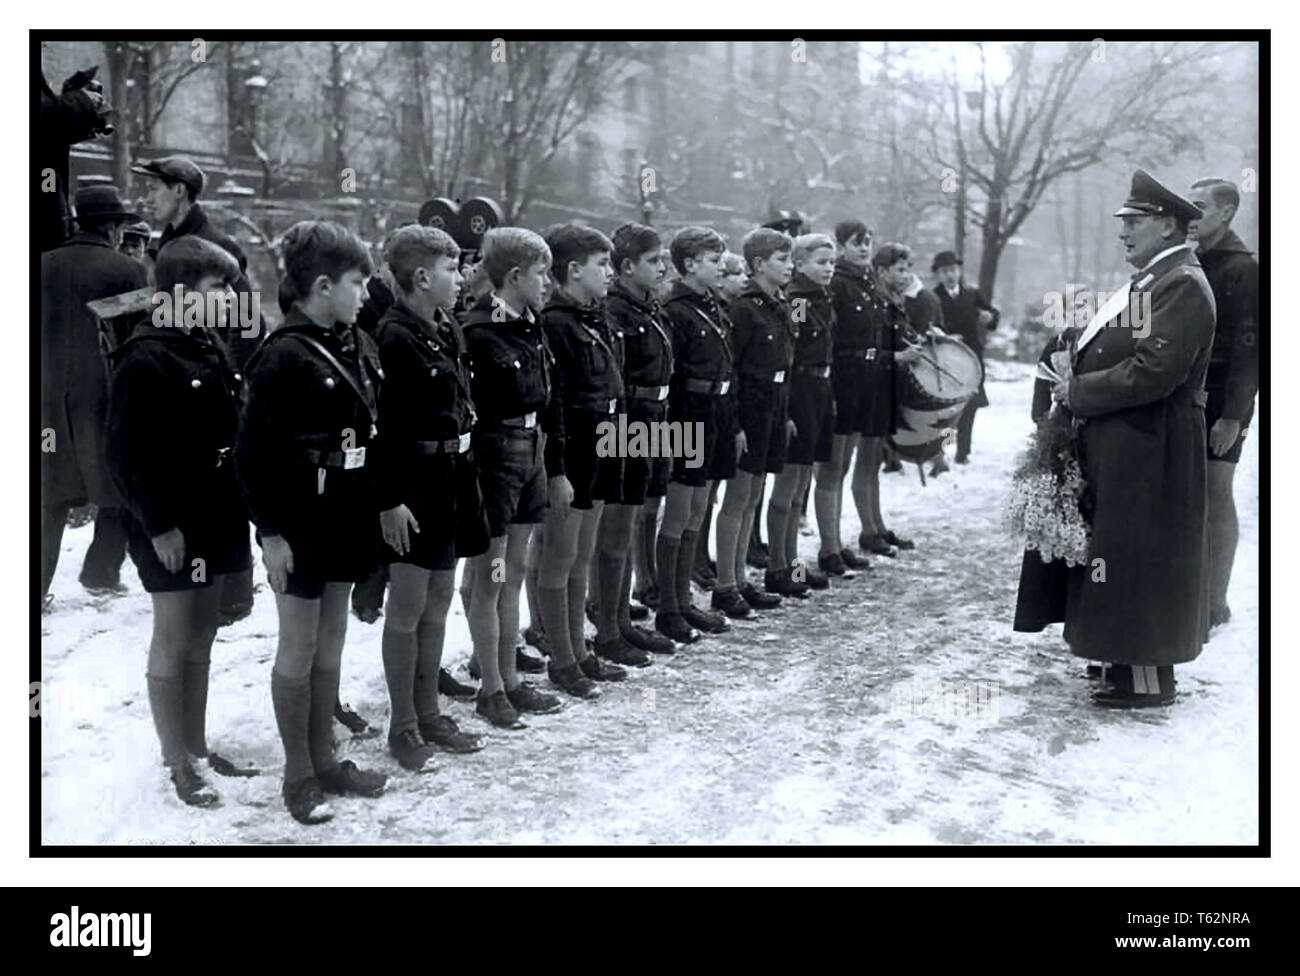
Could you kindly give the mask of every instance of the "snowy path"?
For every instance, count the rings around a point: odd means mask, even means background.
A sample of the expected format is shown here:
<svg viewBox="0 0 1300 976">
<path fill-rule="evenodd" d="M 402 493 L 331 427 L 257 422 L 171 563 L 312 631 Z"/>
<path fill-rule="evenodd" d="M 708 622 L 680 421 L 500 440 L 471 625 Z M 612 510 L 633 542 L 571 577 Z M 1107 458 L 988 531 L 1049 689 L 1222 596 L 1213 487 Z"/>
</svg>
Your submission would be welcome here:
<svg viewBox="0 0 1300 976">
<path fill-rule="evenodd" d="M 1089 706 L 1082 666 L 1061 643 L 1059 625 L 1037 636 L 1010 632 L 1021 549 L 999 529 L 1007 475 L 1028 428 L 1029 374 L 1023 367 L 991 364 L 990 407 L 977 416 L 973 462 L 921 487 L 914 471 L 883 477 L 887 519 L 918 547 L 824 593 L 657 662 L 593 703 L 573 703 L 561 714 L 530 718 L 526 732 L 489 731 L 466 704 L 443 702 L 463 727 L 488 732 L 488 749 L 470 757 L 439 756 L 437 772 L 416 778 L 388 759 L 383 739 L 343 745 L 344 754 L 391 772 L 389 791 L 381 800 L 335 800 L 336 820 L 313 829 L 296 826 L 279 801 L 280 754 L 268 692 L 277 617 L 264 589 L 252 617 L 220 633 L 214 652 L 209 740 L 236 758 L 256 761 L 268 774 L 241 782 L 214 778 L 225 804 L 202 814 L 178 803 L 165 783 L 143 686 L 150 608 L 128 561 L 129 596 L 110 601 L 88 599 L 75 580 L 90 528 L 69 532 L 54 589 L 59 609 L 43 621 L 43 841 L 82 844 L 486 843 L 547 844 L 932 843 L 1253 844 L 1257 841 L 1258 589 L 1258 431 L 1252 431 L 1236 482 L 1243 534 L 1230 600 L 1235 615 L 1194 664 L 1179 669 L 1180 702 L 1158 713 L 1107 713 Z M 344 661 L 344 693 L 372 721 L 383 722 L 387 710 L 378 629 L 352 619 Z M 459 669 L 470 643 L 457 598 L 448 630 L 447 658 Z M 857 519 L 846 505 L 845 540 L 857 539 Z M 815 555 L 815 538 L 801 538 L 803 555 Z"/>
</svg>

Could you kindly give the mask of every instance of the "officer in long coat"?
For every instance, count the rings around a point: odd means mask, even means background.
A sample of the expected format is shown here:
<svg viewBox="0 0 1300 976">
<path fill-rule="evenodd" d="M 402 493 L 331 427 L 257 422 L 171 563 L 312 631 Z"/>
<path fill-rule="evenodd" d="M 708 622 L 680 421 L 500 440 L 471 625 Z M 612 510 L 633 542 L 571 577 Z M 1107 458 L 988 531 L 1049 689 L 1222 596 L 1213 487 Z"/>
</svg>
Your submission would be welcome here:
<svg viewBox="0 0 1300 976">
<path fill-rule="evenodd" d="M 121 500 L 109 476 L 104 453 L 104 423 L 108 406 L 108 384 L 97 319 L 85 303 L 146 287 L 148 273 L 140 263 L 117 251 L 123 226 L 140 218 L 126 210 L 115 186 L 82 187 L 75 196 L 78 230 L 67 242 L 41 255 L 42 455 L 42 595 L 46 595 L 56 567 L 68 513 L 72 507 L 92 503 L 99 507 L 93 540 L 87 552 L 80 578 L 83 585 L 95 592 L 120 590 L 119 572 L 126 555 L 126 531 L 120 508 Z"/>
<path fill-rule="evenodd" d="M 1129 286 L 1108 300 L 1078 338 L 1074 375 L 1053 390 L 1084 423 L 1081 436 L 1086 483 L 1085 510 L 1091 510 L 1092 537 L 1087 564 L 1070 570 L 1064 636 L 1076 656 L 1113 663 L 1110 683 L 1093 697 L 1098 706 L 1129 708 L 1168 704 L 1174 700 L 1173 666 L 1197 658 L 1208 630 L 1204 384 L 1214 332 L 1215 306 L 1210 286 L 1187 239 L 1188 224 L 1202 212 L 1140 170 L 1133 177 L 1129 198 L 1116 214 L 1124 221 L 1119 235 L 1129 262 L 1138 269 Z"/>
</svg>

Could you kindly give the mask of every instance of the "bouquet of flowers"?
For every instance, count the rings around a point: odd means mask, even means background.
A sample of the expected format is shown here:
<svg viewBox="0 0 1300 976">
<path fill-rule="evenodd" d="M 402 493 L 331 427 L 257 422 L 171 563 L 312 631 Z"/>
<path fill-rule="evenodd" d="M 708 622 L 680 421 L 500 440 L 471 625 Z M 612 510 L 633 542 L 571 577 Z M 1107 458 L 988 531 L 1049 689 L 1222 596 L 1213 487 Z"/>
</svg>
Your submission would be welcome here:
<svg viewBox="0 0 1300 976">
<path fill-rule="evenodd" d="M 1087 559 L 1091 530 L 1081 506 L 1085 483 L 1078 447 L 1079 422 L 1065 405 L 1057 403 L 1040 419 L 1026 450 L 1022 455 L 1012 478 L 1012 487 L 1006 515 L 1010 530 L 1025 539 L 1026 548 L 1037 551 L 1045 564 L 1059 558 L 1069 566 L 1083 565 Z M 1055 383 L 1070 376 L 1070 353 L 1062 351 L 1051 354 L 1052 365 L 1039 364 L 1037 377 Z"/>
</svg>

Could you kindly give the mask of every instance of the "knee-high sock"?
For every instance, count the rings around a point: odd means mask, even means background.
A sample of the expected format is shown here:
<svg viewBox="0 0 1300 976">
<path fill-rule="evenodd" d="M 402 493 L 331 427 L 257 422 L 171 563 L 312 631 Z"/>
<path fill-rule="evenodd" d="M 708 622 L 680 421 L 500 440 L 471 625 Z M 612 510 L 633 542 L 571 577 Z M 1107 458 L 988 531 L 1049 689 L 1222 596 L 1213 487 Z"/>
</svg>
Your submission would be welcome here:
<svg viewBox="0 0 1300 976">
<path fill-rule="evenodd" d="M 838 553 L 841 548 L 840 536 L 836 513 L 837 501 L 833 487 L 829 485 L 823 486 L 820 478 L 814 491 L 814 506 L 820 537 L 819 553 L 823 554 Z"/>
<path fill-rule="evenodd" d="M 792 508 L 778 505 L 775 497 L 769 501 L 767 512 L 767 520 L 769 551 L 769 568 L 788 568 L 792 560 L 792 554 L 787 550 L 786 541 L 788 537 L 787 523 L 793 522 L 797 525 L 797 521 Z"/>
<path fill-rule="evenodd" d="M 563 668 L 575 662 L 574 650 L 571 644 L 567 606 L 569 589 L 566 581 L 559 587 L 540 586 L 540 579 L 537 594 L 542 627 L 548 637 L 551 648 L 551 659 L 556 668 Z"/>
<path fill-rule="evenodd" d="M 700 568 L 707 568 L 709 564 L 708 539 L 711 530 L 715 503 L 711 501 L 706 507 L 704 518 L 698 533 L 695 555 L 694 566 Z"/>
<path fill-rule="evenodd" d="M 309 745 L 309 719 L 311 708 L 311 677 L 292 678 L 284 677 L 273 670 L 271 684 L 273 709 L 285 754 L 285 767 L 284 778 L 286 782 L 294 782 L 314 775 L 314 770 Z"/>
<path fill-rule="evenodd" d="M 619 621 L 623 599 L 627 560 L 625 552 L 613 554 L 598 552 L 593 562 L 597 572 L 596 577 L 598 585 L 597 616 L 597 639 L 612 640 L 620 635 Z"/>
<path fill-rule="evenodd" d="M 676 578 L 679 552 L 682 547 L 682 539 L 670 537 L 660 532 L 657 538 L 655 550 L 656 573 L 659 586 L 659 612 L 664 613 L 679 612 Z"/>
<path fill-rule="evenodd" d="M 338 699 L 340 680 L 340 671 L 313 667 L 310 678 L 309 745 L 311 763 L 316 773 L 321 774 L 333 769 L 338 764 L 334 752 L 333 737 L 334 707 Z"/>
<path fill-rule="evenodd" d="M 658 533 L 657 518 L 650 516 L 641 519 L 640 528 L 641 544 L 643 548 L 645 568 L 647 574 L 646 578 L 638 577 L 637 584 L 638 590 L 643 591 L 658 586 L 658 554 L 657 541 Z"/>
<path fill-rule="evenodd" d="M 419 720 L 439 715 L 438 685 L 445 635 L 445 621 L 434 620 L 422 620 L 417 629 L 417 651 L 415 659 L 413 697 L 415 713 Z"/>
<path fill-rule="evenodd" d="M 630 613 L 630 601 L 633 571 L 633 561 L 629 559 L 624 561 L 617 613 L 617 621 L 620 632 L 629 629 L 632 625 Z"/>
<path fill-rule="evenodd" d="M 385 625 L 382 634 L 382 656 L 384 671 L 390 697 L 390 736 L 403 731 L 417 728 L 417 717 L 414 696 L 418 650 L 416 632 L 404 632 Z"/>
<path fill-rule="evenodd" d="M 799 559 L 798 548 L 798 539 L 800 528 L 800 520 L 792 511 L 787 517 L 785 528 L 785 536 L 783 554 L 790 565 Z"/>
<path fill-rule="evenodd" d="M 160 743 L 164 763 L 170 767 L 186 759 L 186 750 L 184 726 L 183 681 L 178 677 L 160 677 L 149 675 L 147 679 L 148 694 L 152 716 Z"/>
<path fill-rule="evenodd" d="M 580 573 L 571 574 L 568 580 L 567 595 L 568 624 L 571 646 L 576 660 L 580 661 L 586 657 L 586 650 L 584 630 L 585 604 L 588 582 L 586 570 Z"/>
<path fill-rule="evenodd" d="M 679 609 L 684 609 L 693 605 L 690 590 L 691 571 L 694 561 L 694 556 L 699 532 L 688 529 L 682 533 L 679 546 L 676 570 L 674 577 L 674 583 L 676 588 L 677 602 Z"/>
<path fill-rule="evenodd" d="M 182 693 L 184 732 L 186 748 L 193 756 L 204 757 L 208 754 L 206 740 L 206 709 L 209 686 L 210 659 L 185 661 L 183 673 L 183 689 Z"/>
</svg>

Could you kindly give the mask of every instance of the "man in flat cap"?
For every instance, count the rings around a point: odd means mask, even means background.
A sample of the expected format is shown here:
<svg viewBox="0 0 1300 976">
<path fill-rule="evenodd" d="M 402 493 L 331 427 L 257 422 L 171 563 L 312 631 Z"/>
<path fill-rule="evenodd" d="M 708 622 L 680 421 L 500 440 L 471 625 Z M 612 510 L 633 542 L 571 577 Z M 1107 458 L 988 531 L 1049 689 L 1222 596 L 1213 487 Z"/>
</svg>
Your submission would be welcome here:
<svg viewBox="0 0 1300 976">
<path fill-rule="evenodd" d="M 108 384 L 97 319 L 85 303 L 146 287 L 148 277 L 142 264 L 117 252 L 123 227 L 140 218 L 126 209 L 114 185 L 92 185 L 77 190 L 75 200 L 77 232 L 65 242 L 41 255 L 42 457 L 42 608 L 49 608 L 48 593 L 60 552 L 63 532 L 70 509 L 88 504 L 97 505 L 94 534 L 80 573 L 80 583 L 94 594 L 121 593 L 120 570 L 126 555 L 126 526 L 121 509 L 122 501 L 114 487 L 107 468 L 103 425 L 108 409 Z M 124 339 L 131 322 L 117 338 Z"/>
<path fill-rule="evenodd" d="M 1113 664 L 1093 701 L 1102 707 L 1137 708 L 1170 704 L 1175 698 L 1173 667 L 1197 658 L 1208 631 L 1207 583 L 1205 378 L 1214 334 L 1215 306 L 1210 286 L 1187 239 L 1189 225 L 1202 212 L 1139 169 L 1133 178 L 1129 197 L 1115 215 L 1123 220 L 1119 234 L 1128 262 L 1138 269 L 1128 285 L 1106 302 L 1078 338 L 1073 377 L 1056 385 L 1052 394 L 1085 421 L 1081 436 L 1087 485 L 1083 505 L 1091 514 L 1092 533 L 1087 564 L 1069 570 L 1064 636 L 1076 656 Z"/>
<path fill-rule="evenodd" d="M 932 271 L 938 280 L 934 292 L 940 302 L 944 331 L 958 337 L 977 354 L 982 367 L 985 339 L 988 331 L 996 328 L 1001 314 L 985 297 L 980 290 L 965 283 L 961 275 L 962 260 L 950 249 L 938 253 L 932 261 Z M 965 465 L 969 461 L 973 423 L 976 410 L 989 404 L 982 379 L 979 390 L 967 405 L 958 419 L 957 430 L 956 463 Z"/>
<path fill-rule="evenodd" d="M 1254 409 L 1254 399 L 1259 387 L 1259 265 L 1252 251 L 1230 227 L 1241 200 L 1236 185 L 1225 179 L 1201 179 L 1192 184 L 1190 198 L 1204 213 L 1191 229 L 1197 241 L 1197 255 L 1213 291 L 1216 304 L 1216 329 L 1206 378 L 1208 445 L 1208 497 L 1210 626 L 1226 623 L 1231 616 L 1226 597 L 1238 540 L 1238 522 L 1233 493 L 1233 478 Z"/>
<path fill-rule="evenodd" d="M 207 240 L 223 248 L 238 260 L 240 276 L 231 286 L 244 307 L 254 307 L 249 303 L 253 288 L 246 275 L 247 259 L 239 245 L 232 238 L 213 227 L 198 200 L 206 181 L 204 172 L 188 157 L 174 155 L 150 161 L 133 168 L 133 172 L 150 177 L 145 206 L 155 225 L 163 227 L 158 248 L 151 256 L 156 257 L 171 241 L 191 235 Z M 252 574 L 250 570 L 244 573 L 229 574 L 224 578 L 219 619 L 223 626 L 248 616 L 253 607 Z M 266 334 L 265 323 L 259 309 L 257 327 L 249 336 L 237 327 L 224 330 L 223 339 L 240 371 Z"/>
<path fill-rule="evenodd" d="M 124 226 L 122 232 L 122 239 L 118 248 L 119 252 L 140 261 L 146 268 L 150 267 L 148 256 L 146 252 L 151 238 L 151 229 L 147 221 L 138 221 Z"/>
</svg>

